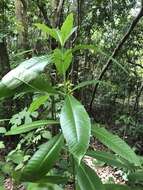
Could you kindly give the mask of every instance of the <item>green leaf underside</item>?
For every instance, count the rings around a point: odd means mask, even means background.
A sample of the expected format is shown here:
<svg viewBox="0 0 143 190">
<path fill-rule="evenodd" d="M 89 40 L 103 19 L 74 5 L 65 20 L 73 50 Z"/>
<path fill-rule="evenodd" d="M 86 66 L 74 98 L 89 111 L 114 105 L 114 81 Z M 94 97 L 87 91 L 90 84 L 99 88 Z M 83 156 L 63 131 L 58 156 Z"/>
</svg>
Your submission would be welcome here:
<svg viewBox="0 0 143 190">
<path fill-rule="evenodd" d="M 22 81 L 24 81 L 26 83 L 28 83 L 37 77 L 38 77 L 39 73 L 43 72 L 46 65 L 50 63 L 51 62 L 51 58 L 50 60 L 49 56 L 42 56 L 40 57 L 34 57 L 21 63 L 21 64 L 14 69 L 9 72 L 2 78 L 1 82 L 8 88 L 13 90 L 14 89 L 18 87 L 23 83 Z"/>
<path fill-rule="evenodd" d="M 63 133 L 69 147 L 69 150 L 74 156 L 80 163 L 80 161 L 84 155 L 89 145 L 89 142 L 91 130 L 91 126 L 90 119 L 86 111 L 82 105 L 72 96 L 71 97 L 70 95 L 66 97 L 62 110 L 60 118 L 60 122 L 62 130 Z"/>
<path fill-rule="evenodd" d="M 83 162 L 82 162 L 78 168 L 77 173 L 77 180 L 80 190 L 89 190 L 87 189 L 94 190 L 105 190 L 105 189 L 100 179 L 97 175 L 94 170 L 93 170 Z"/>
<path fill-rule="evenodd" d="M 131 163 L 135 164 L 136 166 L 140 166 L 140 161 L 139 159 L 132 149 L 120 138 L 116 135 L 114 135 L 109 132 L 104 128 L 100 128 L 100 127 L 93 126 L 92 132 L 94 136 L 106 146 L 114 152 L 120 156 L 127 160 Z"/>
<path fill-rule="evenodd" d="M 18 127 L 12 129 L 5 134 L 6 135 L 16 135 L 28 132 L 32 130 L 36 129 L 40 127 L 42 127 L 46 125 L 48 125 L 59 124 L 59 123 L 58 121 L 50 120 L 38 120 L 40 121 L 35 121 L 29 124 L 25 124 Z"/>
<path fill-rule="evenodd" d="M 35 153 L 29 161 L 28 163 L 23 170 L 21 174 L 21 180 L 24 181 L 31 181 L 31 182 L 39 180 L 46 175 L 53 166 L 58 158 L 59 156 L 59 154 L 64 142 L 63 136 L 60 134 L 54 137 L 46 143 L 40 146 L 40 149 L 37 151 Z"/>
<path fill-rule="evenodd" d="M 0 98 L 8 97 L 14 95 L 14 94 L 30 92 L 42 92 L 55 93 L 55 90 L 54 90 L 46 79 L 43 78 L 45 77 L 40 77 L 40 73 L 44 71 L 45 66 L 51 62 L 51 60 L 50 56 L 43 56 L 39 57 L 34 57 L 21 63 L 19 66 L 12 70 L 4 76 L 0 82 Z"/>
</svg>

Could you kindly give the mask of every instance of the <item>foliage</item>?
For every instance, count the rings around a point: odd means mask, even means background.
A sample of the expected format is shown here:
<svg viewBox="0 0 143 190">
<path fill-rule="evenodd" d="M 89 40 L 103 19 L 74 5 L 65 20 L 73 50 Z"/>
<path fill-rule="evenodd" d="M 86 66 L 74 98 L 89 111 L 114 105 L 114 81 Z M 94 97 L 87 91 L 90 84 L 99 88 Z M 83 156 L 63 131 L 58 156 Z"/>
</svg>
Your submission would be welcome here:
<svg viewBox="0 0 143 190">
<path fill-rule="evenodd" d="M 128 179 L 137 181 L 137 185 L 142 183 L 142 177 L 143 165 L 140 158 L 122 139 L 117 136 L 112 134 L 102 127 L 99 127 L 95 124 L 91 125 L 91 120 L 83 105 L 79 102 L 74 93 L 80 88 L 85 89 L 85 86 L 96 84 L 101 82 L 97 80 L 88 80 L 77 85 L 73 84 L 69 77 L 72 66 L 75 50 L 89 49 L 98 54 L 101 53 L 103 57 L 103 51 L 94 51 L 93 45 L 82 45 L 71 48 L 67 46 L 69 38 L 72 38 L 77 29 L 74 25 L 74 20 L 72 12 L 67 17 L 60 29 L 48 27 L 47 25 L 38 23 L 36 24 L 37 28 L 41 30 L 57 42 L 58 46 L 47 55 L 32 58 L 23 62 L 3 77 L 0 82 L 0 99 L 14 95 L 33 93 L 37 93 L 41 95 L 29 105 L 29 109 L 26 108 L 18 114 L 13 116 L 10 122 L 13 126 L 6 133 L 5 128 L 0 128 L 1 134 L 5 134 L 5 136 L 16 135 L 21 135 L 22 140 L 23 142 L 14 150 L 7 155 L 7 164 L 10 164 L 8 174 L 11 175 L 16 182 L 22 182 L 28 190 L 34 189 L 41 190 L 46 188 L 47 189 L 59 190 L 72 181 L 78 190 L 97 189 L 105 190 L 112 189 L 128 189 L 131 187 L 112 184 L 103 184 L 95 171 L 85 164 L 83 159 L 86 154 L 91 157 L 117 167 L 126 169 L 129 173 Z M 46 139 L 46 142 L 37 148 L 34 148 L 30 154 L 21 150 L 21 144 L 25 142 L 23 134 L 29 135 L 34 133 L 34 131 L 39 130 L 44 127 L 45 131 L 52 133 L 52 137 Z M 90 138 L 93 134 L 100 142 L 107 146 L 109 150 L 115 152 L 113 153 L 109 152 L 89 151 Z M 52 118 L 37 119 L 33 122 L 33 117 L 38 117 L 38 110 L 49 101 L 51 101 L 52 105 Z M 46 69 L 50 72 L 52 67 L 55 67 L 56 71 L 56 80 L 54 82 L 47 77 L 46 79 L 42 74 Z M 69 166 L 72 170 L 68 168 L 64 169 L 64 175 L 60 176 L 60 158 L 70 165 Z M 122 65 L 115 60 L 113 60 L 122 70 L 126 71 Z M 53 113 L 55 110 L 58 103 L 60 115 Z M 4 148 L 4 144 L 0 140 L 0 148 Z M 57 103 L 55 102 L 56 96 L 60 97 Z M 8 173 L 5 169 L 2 173 Z M 132 188 L 135 185 L 130 183 Z M 56 166 L 59 169 L 56 171 Z"/>
</svg>

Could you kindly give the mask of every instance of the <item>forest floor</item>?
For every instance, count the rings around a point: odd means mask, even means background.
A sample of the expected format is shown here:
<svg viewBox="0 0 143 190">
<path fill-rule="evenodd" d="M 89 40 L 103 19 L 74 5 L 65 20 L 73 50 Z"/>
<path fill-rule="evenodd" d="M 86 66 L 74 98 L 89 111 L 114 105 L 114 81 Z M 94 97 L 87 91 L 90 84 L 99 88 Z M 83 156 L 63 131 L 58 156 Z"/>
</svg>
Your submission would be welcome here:
<svg viewBox="0 0 143 190">
<path fill-rule="evenodd" d="M 124 184 L 127 182 L 124 180 L 124 176 L 122 171 L 116 168 L 109 166 L 107 166 L 102 163 L 96 163 L 96 160 L 91 158 L 91 157 L 86 156 L 84 159 L 84 160 L 87 164 L 89 166 L 94 170 L 95 170 L 97 174 L 101 179 L 103 183 L 113 183 L 120 184 Z M 12 180 L 12 179 L 9 178 L 5 180 L 5 189 L 8 190 L 25 190 L 25 188 L 21 185 L 17 187 L 14 187 Z M 97 141 L 95 139 L 93 143 L 92 141 L 92 145 L 91 145 L 94 150 L 96 146 L 97 151 L 98 150 L 102 150 L 106 151 L 107 149 L 101 144 Z M 67 186 L 65 190 L 71 190 L 74 188 L 70 185 L 68 186 Z"/>
</svg>

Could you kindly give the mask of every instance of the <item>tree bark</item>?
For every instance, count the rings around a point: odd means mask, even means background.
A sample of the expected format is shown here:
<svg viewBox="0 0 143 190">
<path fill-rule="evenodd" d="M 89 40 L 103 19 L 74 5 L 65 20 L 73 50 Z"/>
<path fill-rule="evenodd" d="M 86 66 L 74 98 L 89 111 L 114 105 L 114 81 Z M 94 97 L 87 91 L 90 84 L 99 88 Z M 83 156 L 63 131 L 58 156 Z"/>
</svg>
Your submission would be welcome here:
<svg viewBox="0 0 143 190">
<path fill-rule="evenodd" d="M 15 12 L 17 20 L 18 30 L 18 48 L 27 50 L 28 48 L 28 30 L 27 15 L 27 8 L 28 4 L 27 0 L 15 0 Z"/>
<path fill-rule="evenodd" d="M 3 38 L 0 42 L 0 78 L 1 78 L 7 73 L 10 71 L 9 57 L 8 56 L 7 48 L 5 39 Z"/>
<path fill-rule="evenodd" d="M 37 5 L 39 9 L 42 14 L 46 25 L 49 25 L 47 26 L 51 27 L 51 23 L 48 17 L 46 6 L 46 5 L 43 1 L 37 0 Z"/>
<path fill-rule="evenodd" d="M 76 35 L 73 42 L 72 43 L 72 44 L 79 43 L 80 45 L 80 38 L 79 40 L 80 35 L 80 31 L 82 18 L 82 6 L 84 5 L 84 1 L 82 0 L 77 0 L 77 21 L 76 19 L 77 25 L 77 31 L 75 35 Z M 72 63 L 71 78 L 73 84 L 76 85 L 78 81 L 78 76 L 79 66 L 80 60 L 78 56 L 79 55 L 75 55 L 73 65 Z M 76 91 L 74 95 L 78 98 L 79 96 L 79 91 Z"/>
<path fill-rule="evenodd" d="M 7 73 L 10 71 L 9 57 L 8 55 L 6 43 L 6 40 L 3 38 L 0 42 L 0 79 Z M 5 101 L 5 99 L 2 103 L 2 107 L 1 109 L 3 110 L 1 116 L 3 118 L 11 118 L 12 114 L 12 100 L 13 99 L 9 98 Z"/>
</svg>

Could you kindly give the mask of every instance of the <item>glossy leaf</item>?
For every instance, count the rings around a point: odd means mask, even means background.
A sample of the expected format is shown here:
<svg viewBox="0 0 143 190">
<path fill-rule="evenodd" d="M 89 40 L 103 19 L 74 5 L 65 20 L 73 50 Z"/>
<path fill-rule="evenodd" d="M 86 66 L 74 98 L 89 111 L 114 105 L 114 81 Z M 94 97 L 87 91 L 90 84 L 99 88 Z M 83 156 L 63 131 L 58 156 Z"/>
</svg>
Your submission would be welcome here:
<svg viewBox="0 0 143 190">
<path fill-rule="evenodd" d="M 0 82 L 0 98 L 3 98 L 11 96 L 16 94 L 17 93 L 24 93 L 36 91 L 44 91 L 52 93 L 54 93 L 54 89 L 50 86 L 49 82 L 42 77 L 39 76 L 46 66 L 48 64 L 51 62 L 50 56 L 43 56 L 39 57 L 34 57 L 30 59 L 25 61 L 19 65 L 19 66 L 12 70 L 4 76 Z"/>
<path fill-rule="evenodd" d="M 80 162 L 86 151 L 89 145 L 90 136 L 91 130 L 91 126 L 90 119 L 87 113 L 82 104 L 78 101 L 72 96 L 71 97 L 70 95 L 66 97 L 63 108 L 62 109 L 60 117 L 60 122 L 62 130 L 63 133 L 69 147 L 69 151 L 74 155 L 74 157 L 78 159 L 78 162 Z"/>
<path fill-rule="evenodd" d="M 54 53 L 53 54 L 53 60 L 57 69 L 57 70 L 59 73 L 60 74 L 65 74 L 65 73 L 69 67 L 72 61 L 72 54 L 70 50 L 64 51 L 63 51 L 59 49 L 55 49 Z"/>
<path fill-rule="evenodd" d="M 23 81 L 21 81 L 21 85 L 17 87 L 14 89 L 10 89 L 1 82 L 0 83 L 0 99 L 7 97 L 13 96 L 14 95 L 18 94 L 22 93 L 21 94 L 33 92 L 42 92 L 46 93 L 51 94 L 51 95 L 56 93 L 56 90 L 50 85 L 49 81 L 44 78 L 45 77 L 39 76 L 35 79 L 34 79 L 28 83 L 29 82 Z"/>
<path fill-rule="evenodd" d="M 48 95 L 43 95 L 45 96 L 41 96 L 39 97 L 31 103 L 29 108 L 28 111 L 30 112 L 34 112 L 35 111 L 42 105 L 46 102 L 49 97 Z"/>
<path fill-rule="evenodd" d="M 129 164 L 121 162 L 121 161 L 115 154 L 107 152 L 101 151 L 88 151 L 86 155 L 87 155 L 100 161 L 102 161 L 110 165 L 122 168 L 133 169 L 134 165 Z"/>
<path fill-rule="evenodd" d="M 42 127 L 46 125 L 49 125 L 58 124 L 59 122 L 51 120 L 41 120 L 39 121 L 35 121 L 29 124 L 25 124 L 18 127 L 13 128 L 4 135 L 8 135 L 6 136 L 11 135 L 16 135 L 28 132 L 32 130 L 36 129 L 40 127 Z"/>
<path fill-rule="evenodd" d="M 131 163 L 136 164 L 134 165 L 139 166 L 141 165 L 140 162 L 139 158 L 137 156 L 131 148 L 120 138 L 116 135 L 114 135 L 109 132 L 104 128 L 100 128 L 100 127 L 93 126 L 93 130 L 92 131 L 94 136 L 101 142 L 110 149 L 117 154 L 127 160 Z"/>
<path fill-rule="evenodd" d="M 88 166 L 86 164 L 82 162 L 80 166 L 78 167 L 77 174 L 77 179 L 80 190 L 89 190 L 87 189 L 94 190 L 105 190 L 105 189 L 100 179 L 95 172 L 95 171 Z"/>
<path fill-rule="evenodd" d="M 21 176 L 21 180 L 24 181 L 35 181 L 39 180 L 46 175 L 55 163 L 58 158 L 59 158 L 59 154 L 64 142 L 63 136 L 60 134 L 54 137 L 46 143 L 40 146 L 40 149 L 36 152 L 35 153 L 23 170 Z"/>
<path fill-rule="evenodd" d="M 42 56 L 40 57 L 34 57 L 30 59 L 25 61 L 19 65 L 19 66 L 12 70 L 3 77 L 1 81 L 6 87 L 10 89 L 14 89 L 22 84 L 23 82 L 28 83 L 37 77 L 44 69 L 46 65 L 50 63 L 50 59 L 49 56 Z"/>
</svg>

